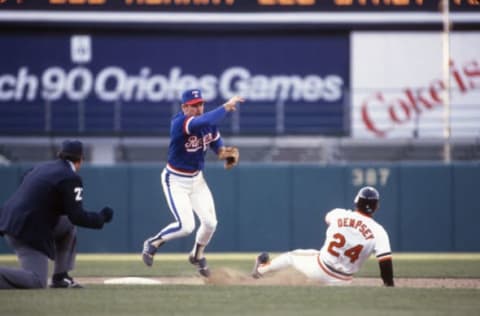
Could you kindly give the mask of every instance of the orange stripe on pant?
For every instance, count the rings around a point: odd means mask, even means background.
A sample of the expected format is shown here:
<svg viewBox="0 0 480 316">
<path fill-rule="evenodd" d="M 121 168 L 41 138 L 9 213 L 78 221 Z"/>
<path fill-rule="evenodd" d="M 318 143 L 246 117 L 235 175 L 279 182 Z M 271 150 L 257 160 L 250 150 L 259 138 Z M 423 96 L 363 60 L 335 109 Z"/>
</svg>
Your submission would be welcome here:
<svg viewBox="0 0 480 316">
<path fill-rule="evenodd" d="M 345 281 L 350 281 L 354 278 L 353 277 L 349 276 L 344 276 L 332 271 L 327 267 L 325 265 L 321 260 L 319 254 L 317 257 L 317 261 L 321 269 L 327 274 L 332 277 Z"/>
</svg>

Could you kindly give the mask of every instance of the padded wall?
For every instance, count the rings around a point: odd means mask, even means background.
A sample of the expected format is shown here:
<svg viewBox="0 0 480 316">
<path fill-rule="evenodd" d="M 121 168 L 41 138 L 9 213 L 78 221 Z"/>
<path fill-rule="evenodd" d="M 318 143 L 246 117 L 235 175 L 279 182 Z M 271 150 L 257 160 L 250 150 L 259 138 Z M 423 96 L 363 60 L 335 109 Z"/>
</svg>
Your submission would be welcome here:
<svg viewBox="0 0 480 316">
<path fill-rule="evenodd" d="M 374 185 L 379 189 L 381 196 L 380 208 L 375 217 L 389 231 L 393 251 L 480 251 L 476 230 L 476 226 L 480 219 L 477 196 L 480 185 L 480 168 L 478 163 L 440 164 L 414 163 L 397 163 L 393 164 L 355 164 L 331 166 L 286 164 L 280 165 L 246 164 L 227 172 L 218 164 L 208 165 L 204 173 L 214 196 L 219 224 L 208 251 L 282 251 L 297 248 L 319 248 L 323 242 L 325 231 L 324 214 L 334 207 L 352 208 L 354 196 L 358 189 L 365 185 Z M 140 252 L 144 239 L 157 233 L 174 219 L 166 204 L 159 177 L 164 165 L 153 164 L 149 165 L 121 165 L 110 167 L 85 166 L 81 171 L 85 188 L 84 205 L 88 210 L 97 211 L 107 204 L 115 209 L 114 221 L 102 230 L 79 229 L 79 252 Z M 0 201 L 2 205 L 19 183 L 21 174 L 28 166 L 0 167 L 1 180 Z M 167 252 L 186 252 L 191 249 L 194 239 L 193 235 L 169 242 L 162 249 Z M 1 238 L 0 252 L 9 252 Z"/>
</svg>

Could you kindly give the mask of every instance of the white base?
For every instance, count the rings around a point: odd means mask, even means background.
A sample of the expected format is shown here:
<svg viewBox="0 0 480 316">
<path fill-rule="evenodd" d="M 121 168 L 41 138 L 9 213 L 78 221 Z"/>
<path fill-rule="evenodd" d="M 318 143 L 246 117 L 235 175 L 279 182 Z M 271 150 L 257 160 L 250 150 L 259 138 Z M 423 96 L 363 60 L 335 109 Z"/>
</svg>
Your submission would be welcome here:
<svg viewBox="0 0 480 316">
<path fill-rule="evenodd" d="M 104 284 L 120 284 L 139 285 L 155 285 L 162 284 L 162 282 L 158 280 L 148 278 L 134 277 L 122 277 L 120 278 L 116 278 L 108 279 L 104 280 Z"/>
</svg>

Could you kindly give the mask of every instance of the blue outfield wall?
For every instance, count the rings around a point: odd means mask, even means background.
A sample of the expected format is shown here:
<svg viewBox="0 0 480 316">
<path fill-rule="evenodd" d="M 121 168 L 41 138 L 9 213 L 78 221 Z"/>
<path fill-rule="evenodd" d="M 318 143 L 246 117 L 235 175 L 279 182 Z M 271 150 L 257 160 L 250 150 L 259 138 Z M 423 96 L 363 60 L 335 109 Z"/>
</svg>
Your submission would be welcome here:
<svg viewBox="0 0 480 316">
<path fill-rule="evenodd" d="M 319 248 L 323 242 L 325 229 L 324 216 L 327 211 L 336 207 L 353 208 L 353 198 L 358 189 L 365 185 L 374 185 L 379 189 L 381 196 L 381 206 L 375 218 L 389 231 L 393 251 L 480 251 L 480 246 L 477 228 L 480 218 L 477 195 L 480 184 L 480 163 L 456 163 L 448 165 L 437 163 L 396 163 L 392 164 L 356 164 L 328 166 L 288 164 L 284 165 L 244 164 L 230 171 L 225 171 L 221 165 L 208 165 L 204 173 L 215 199 L 219 224 L 208 251 L 283 251 L 296 248 Z M 120 165 L 109 167 L 84 166 L 81 171 L 85 186 L 84 207 L 95 212 L 105 205 L 109 205 L 115 209 L 114 221 L 102 230 L 79 229 L 79 252 L 140 252 L 144 239 L 156 233 L 173 219 L 166 204 L 160 184 L 160 175 L 163 165 Z M 28 166 L 18 165 L 0 168 L 1 187 L 0 200 L 2 204 L 15 189 L 22 174 Z M 168 242 L 162 249 L 169 252 L 188 252 L 192 246 L 194 238 L 193 234 L 189 237 Z M 2 238 L 0 242 L 0 252 L 10 252 Z"/>
</svg>

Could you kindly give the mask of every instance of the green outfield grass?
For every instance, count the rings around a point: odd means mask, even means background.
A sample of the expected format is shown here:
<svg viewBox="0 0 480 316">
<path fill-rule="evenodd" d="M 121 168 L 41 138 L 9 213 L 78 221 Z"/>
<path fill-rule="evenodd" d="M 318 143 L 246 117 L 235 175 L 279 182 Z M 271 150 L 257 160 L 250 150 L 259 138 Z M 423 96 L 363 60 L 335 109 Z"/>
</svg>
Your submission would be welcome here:
<svg viewBox="0 0 480 316">
<path fill-rule="evenodd" d="M 83 290 L 18 290 L 0 291 L 0 315 L 60 315 L 64 316 L 89 315 L 221 315 L 277 315 L 353 315 L 357 316 L 390 315 L 480 315 L 480 289 L 415 288 L 351 287 L 280 286 L 172 285 L 90 285 Z M 150 276 L 194 276 L 195 272 L 186 260 L 186 254 L 158 254 L 153 268 L 146 268 L 138 255 L 89 255 L 83 254 L 78 256 L 77 269 L 71 274 L 77 277 L 88 276 Z M 396 254 L 394 264 L 396 277 L 461 278 L 480 278 L 480 254 Z M 249 273 L 256 254 L 209 254 L 209 262 L 212 269 L 226 267 Z M 375 260 L 369 260 L 359 276 L 378 277 L 378 268 Z M 0 256 L 0 266 L 17 266 L 16 258 L 12 256 Z"/>
</svg>

